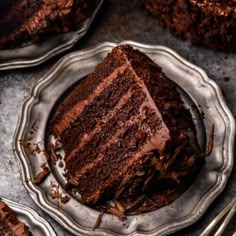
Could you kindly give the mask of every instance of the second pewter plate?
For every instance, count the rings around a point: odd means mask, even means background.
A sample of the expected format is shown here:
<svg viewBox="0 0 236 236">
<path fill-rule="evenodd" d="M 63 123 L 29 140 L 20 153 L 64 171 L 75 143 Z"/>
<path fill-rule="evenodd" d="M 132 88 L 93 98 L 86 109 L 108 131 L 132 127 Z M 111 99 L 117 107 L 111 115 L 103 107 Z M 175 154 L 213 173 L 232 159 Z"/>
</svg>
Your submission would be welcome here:
<svg viewBox="0 0 236 236">
<path fill-rule="evenodd" d="M 44 219 L 34 210 L 26 206 L 12 201 L 4 198 L 0 198 L 3 202 L 7 204 L 16 215 L 17 219 L 22 222 L 26 224 L 29 229 L 30 233 L 31 231 L 32 236 L 56 236 L 56 234 L 50 224 Z"/>
<path fill-rule="evenodd" d="M 5 70 L 30 67 L 38 65 L 63 52 L 71 48 L 86 34 L 90 27 L 96 15 L 103 4 L 103 0 L 97 0 L 97 8 L 93 11 L 92 15 L 79 24 L 77 28 L 68 32 L 64 33 L 58 33 L 50 35 L 47 39 L 42 39 L 36 42 L 32 43 L 28 42 L 24 45 L 15 48 L 9 49 L 0 49 L 0 70 Z"/>
<path fill-rule="evenodd" d="M 198 220 L 217 196 L 222 192 L 224 188 L 233 166 L 233 152 L 235 140 L 235 121 L 225 103 L 220 90 L 216 83 L 209 79 L 203 70 L 191 64 L 167 47 L 146 45 L 129 41 L 119 43 L 128 44 L 142 51 L 162 67 L 167 76 L 177 83 L 183 99 L 186 105 L 191 111 L 197 127 L 198 139 L 203 147 L 213 124 L 215 125 L 214 148 L 191 187 L 179 198 L 169 206 L 144 214 L 129 217 L 126 221 L 122 222 L 115 217 L 107 214 L 104 215 L 100 227 L 94 231 L 91 231 L 100 213 L 84 205 L 73 198 L 66 204 L 61 204 L 56 200 L 51 198 L 52 186 L 56 184 L 62 185 L 64 181 L 62 174 L 62 169 L 58 167 L 58 164 L 50 166 L 52 172 L 40 186 L 35 185 L 32 181 L 41 170 L 40 165 L 47 161 L 43 152 L 36 153 L 32 156 L 19 140 L 26 140 L 31 137 L 29 141 L 32 147 L 36 144 L 40 146 L 41 151 L 45 149 L 46 132 L 48 119 L 53 112 L 56 104 L 69 89 L 92 71 L 95 67 L 117 44 L 113 43 L 104 43 L 90 49 L 72 53 L 61 59 L 35 86 L 29 98 L 26 99 L 23 105 L 13 143 L 21 174 L 24 185 L 33 199 L 40 208 L 46 212 L 68 230 L 76 235 L 166 235 L 188 226 Z M 199 114 L 204 114 L 204 120 L 199 119 Z M 59 192 L 63 192 L 59 185 Z"/>
</svg>

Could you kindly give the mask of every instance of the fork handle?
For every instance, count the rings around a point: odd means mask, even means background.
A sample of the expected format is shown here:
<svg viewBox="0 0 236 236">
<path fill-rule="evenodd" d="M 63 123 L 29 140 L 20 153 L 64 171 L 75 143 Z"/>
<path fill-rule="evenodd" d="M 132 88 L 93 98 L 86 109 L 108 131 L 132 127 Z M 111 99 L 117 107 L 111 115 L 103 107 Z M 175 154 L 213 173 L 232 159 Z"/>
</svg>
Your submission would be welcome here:
<svg viewBox="0 0 236 236">
<path fill-rule="evenodd" d="M 221 236 L 225 229 L 225 228 L 233 217 L 235 215 L 236 211 L 236 200 L 232 208 L 229 212 L 221 225 L 217 231 L 214 236 Z"/>
<path fill-rule="evenodd" d="M 230 210 L 234 205 L 236 202 L 236 195 L 227 206 L 215 217 L 205 229 L 200 235 L 201 236 L 207 236 L 211 233 L 214 228 L 218 223 Z"/>
</svg>

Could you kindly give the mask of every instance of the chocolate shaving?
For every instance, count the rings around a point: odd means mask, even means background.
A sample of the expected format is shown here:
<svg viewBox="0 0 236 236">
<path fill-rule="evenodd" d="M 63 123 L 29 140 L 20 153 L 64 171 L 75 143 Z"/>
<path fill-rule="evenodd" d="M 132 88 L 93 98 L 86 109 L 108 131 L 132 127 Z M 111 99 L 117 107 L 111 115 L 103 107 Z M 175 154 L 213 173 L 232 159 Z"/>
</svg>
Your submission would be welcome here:
<svg viewBox="0 0 236 236">
<path fill-rule="evenodd" d="M 97 218 L 96 222 L 92 230 L 94 231 L 98 228 L 99 228 L 100 225 L 102 221 L 102 218 L 104 214 L 103 210 L 102 213 L 101 211 Z"/>
<path fill-rule="evenodd" d="M 43 150 L 43 153 L 47 161 L 49 161 L 50 158 L 48 152 L 45 150 Z"/>
<path fill-rule="evenodd" d="M 60 199 L 60 194 L 58 190 L 57 190 L 54 192 L 50 193 L 50 197 L 53 199 Z"/>
<path fill-rule="evenodd" d="M 147 191 L 149 187 L 151 182 L 155 175 L 155 171 L 152 171 L 151 173 L 145 181 L 143 185 L 143 190 L 142 188 L 143 192 L 146 192 Z"/>
<path fill-rule="evenodd" d="M 68 179 L 68 183 L 75 186 L 78 186 L 79 184 L 78 180 L 75 178 L 71 177 Z"/>
<path fill-rule="evenodd" d="M 139 172 L 141 171 L 137 171 L 135 174 L 135 175 L 140 177 L 145 175 L 145 172 L 143 171 Z"/>
<path fill-rule="evenodd" d="M 126 207 L 126 212 L 131 212 L 138 208 L 141 204 L 142 206 L 142 204 L 146 198 L 146 197 L 145 195 L 141 195 L 140 197 L 136 199 L 136 200 Z"/>
<path fill-rule="evenodd" d="M 188 142 L 188 139 L 185 139 L 182 144 L 175 149 L 175 153 L 174 154 L 170 159 L 165 166 L 165 170 L 167 171 L 173 164 L 176 159 L 181 152 Z"/>
<path fill-rule="evenodd" d="M 72 199 L 67 195 L 63 197 L 62 198 L 62 194 L 60 197 L 61 203 L 66 204 L 68 202 L 70 201 L 68 200 Z"/>
<path fill-rule="evenodd" d="M 44 166 L 42 171 L 35 177 L 34 182 L 34 183 L 38 185 L 44 181 L 48 175 L 49 175 L 50 171 L 48 167 Z"/>
<path fill-rule="evenodd" d="M 113 203 L 114 201 L 115 205 L 119 211 L 123 214 L 125 212 L 125 208 L 124 207 L 118 200 L 114 199 L 113 198 Z"/>
<path fill-rule="evenodd" d="M 55 164 L 57 160 L 57 156 L 54 150 L 55 149 L 51 149 L 51 153 L 50 157 L 53 165 L 54 164 Z"/>
<path fill-rule="evenodd" d="M 161 206 L 159 202 L 158 204 L 153 198 L 150 197 L 146 199 L 152 204 L 152 205 L 156 207 L 160 207 Z"/>
<path fill-rule="evenodd" d="M 41 164 L 40 166 L 43 170 L 46 166 L 46 163 L 45 162 Z"/>
<path fill-rule="evenodd" d="M 126 219 L 126 215 L 125 215 L 117 209 L 113 207 L 112 208 L 111 206 L 107 208 L 106 211 L 111 214 L 116 216 L 122 221 Z"/>
<path fill-rule="evenodd" d="M 142 213 L 148 212 L 149 211 L 153 208 L 154 210 L 154 207 L 146 206 L 142 205 L 142 206 L 137 209 L 137 210 L 132 212 L 130 215 L 136 215 Z"/>
<path fill-rule="evenodd" d="M 62 161 L 60 161 L 58 166 L 61 168 L 63 168 L 64 165 Z"/>
<path fill-rule="evenodd" d="M 125 189 L 126 184 L 127 180 L 129 180 L 130 175 L 127 173 L 125 177 L 123 179 L 120 184 L 119 189 L 116 193 L 115 198 L 118 199 Z"/>
<path fill-rule="evenodd" d="M 35 152 L 39 154 L 40 152 L 41 154 L 41 150 L 38 144 L 36 144 Z"/>
<path fill-rule="evenodd" d="M 208 143 L 207 148 L 206 156 L 208 156 L 212 153 L 214 142 L 214 123 L 212 126 L 211 133 L 210 134 Z"/>
</svg>

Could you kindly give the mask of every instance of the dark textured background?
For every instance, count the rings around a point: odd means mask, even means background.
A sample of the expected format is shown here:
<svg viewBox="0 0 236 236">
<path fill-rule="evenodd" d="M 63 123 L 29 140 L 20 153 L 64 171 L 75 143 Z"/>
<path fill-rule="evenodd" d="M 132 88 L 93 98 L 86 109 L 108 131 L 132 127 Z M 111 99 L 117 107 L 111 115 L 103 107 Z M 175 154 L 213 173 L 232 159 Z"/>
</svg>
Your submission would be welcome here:
<svg viewBox="0 0 236 236">
<path fill-rule="evenodd" d="M 175 37 L 159 25 L 156 19 L 143 10 L 133 5 L 133 1 L 119 0 L 106 0 L 92 27 L 88 33 L 71 51 L 92 46 L 105 41 L 119 42 L 123 40 L 132 40 L 149 44 L 158 44 L 167 46 L 178 52 L 182 56 L 191 62 L 203 68 L 211 78 L 219 84 L 225 96 L 225 100 L 235 117 L 236 113 L 236 54 L 232 54 L 212 51 L 207 49 L 196 47 Z M 4 72 L 0 72 L 0 156 L 1 160 L 0 165 L 0 196 L 5 197 L 32 207 L 49 220 L 59 236 L 63 235 L 67 236 L 71 235 L 43 212 L 36 206 L 22 185 L 18 169 L 12 149 L 12 139 L 20 109 L 24 98 L 28 96 L 34 84 L 61 56 L 59 56 L 42 65 L 34 68 Z M 231 175 L 225 190 L 212 205 L 203 217 L 194 225 L 173 235 L 198 235 L 210 221 L 232 198 L 236 193 L 236 168 L 234 168 Z M 236 216 L 223 235 L 232 235 L 232 232 L 236 231 Z"/>
</svg>

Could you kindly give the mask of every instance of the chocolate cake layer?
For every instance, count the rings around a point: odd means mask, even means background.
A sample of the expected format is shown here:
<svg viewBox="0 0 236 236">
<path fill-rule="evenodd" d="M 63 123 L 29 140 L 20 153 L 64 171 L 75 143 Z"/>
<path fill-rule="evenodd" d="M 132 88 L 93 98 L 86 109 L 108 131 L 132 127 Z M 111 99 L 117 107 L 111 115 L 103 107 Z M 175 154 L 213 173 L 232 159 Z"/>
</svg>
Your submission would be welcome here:
<svg viewBox="0 0 236 236">
<path fill-rule="evenodd" d="M 204 0 L 168 0 L 164 1 L 160 0 L 138 0 L 136 2 L 145 3 L 146 9 L 156 16 L 162 23 L 179 36 L 188 40 L 193 43 L 207 46 L 211 48 L 216 48 L 225 50 L 236 51 L 236 2 L 231 0 L 222 1 Z"/>
<path fill-rule="evenodd" d="M 151 126 L 141 126 L 139 122 L 143 122 L 140 117 L 136 117 L 138 118 L 138 122 L 128 126 L 128 129 L 118 137 L 118 141 L 119 145 L 117 143 L 113 143 L 103 154 L 101 151 L 102 158 L 98 161 L 86 172 L 76 181 L 80 184 L 76 186 L 79 190 L 82 196 L 82 200 L 88 204 L 96 204 L 100 200 L 101 196 L 105 191 L 108 187 L 116 183 L 116 181 L 120 179 L 120 177 L 125 175 L 131 166 L 140 162 L 144 158 L 144 154 L 148 153 L 150 151 L 154 148 L 158 148 L 157 142 L 153 145 L 151 144 L 153 140 L 147 141 L 150 139 L 152 134 L 148 134 L 145 130 Z M 156 119 L 153 119 L 153 124 L 159 123 L 159 119 L 155 116 Z M 94 176 L 100 176 L 99 179 L 94 178 Z M 142 145 L 146 142 L 146 146 Z M 144 152 L 144 147 L 146 149 Z M 90 184 L 88 188 L 89 182 Z"/>
<path fill-rule="evenodd" d="M 67 32 L 74 29 L 84 20 L 91 15 L 98 3 L 98 0 L 71 0 L 67 1 L 63 0 L 19 0 L 15 1 L 4 0 L 0 5 L 1 14 L 0 24 L 1 28 L 0 37 L 0 48 L 10 48 L 15 47 L 28 40 L 35 41 L 45 36 L 49 36 L 50 33 Z"/>
<path fill-rule="evenodd" d="M 195 131 L 190 112 L 186 109 L 178 91 L 176 84 L 166 77 L 159 66 L 142 53 L 127 45 L 123 45 L 113 49 L 104 60 L 87 79 L 75 87 L 65 100 L 60 104 L 55 117 L 51 120 L 49 129 L 55 137 L 61 141 L 65 154 L 67 189 L 80 193 L 82 202 L 92 206 L 96 206 L 114 198 L 120 201 L 129 208 L 130 202 L 138 200 L 140 196 L 159 196 L 154 188 L 161 192 L 171 187 L 174 193 L 170 199 L 176 198 L 187 186 L 200 165 L 201 161 L 198 150 Z M 153 209 L 158 206 L 148 204 L 148 209 Z M 163 187 L 163 183 L 170 183 L 169 185 Z M 144 210 L 142 203 L 139 208 Z M 165 201 L 160 205 L 166 205 Z"/>
<path fill-rule="evenodd" d="M 124 103 L 123 105 L 117 105 L 118 109 L 114 109 L 112 112 L 107 114 L 104 118 L 107 122 L 106 124 L 101 120 L 90 134 L 89 132 L 87 136 L 88 137 L 85 141 L 81 142 L 79 146 L 71 153 L 66 158 L 67 164 L 69 169 L 74 170 L 78 168 L 83 168 L 83 166 L 94 161 L 97 156 L 100 152 L 104 151 L 107 146 L 108 146 L 108 142 L 111 143 L 111 140 L 118 136 L 122 132 L 122 128 L 124 128 L 124 121 L 128 121 L 132 119 L 140 113 L 138 109 L 142 104 L 144 99 L 139 91 L 132 93 L 130 92 L 123 97 L 125 99 L 121 99 L 121 104 Z M 97 147 L 96 152 L 93 151 L 94 147 Z M 112 115 L 109 117 L 110 113 Z M 87 158 L 89 154 L 89 158 Z"/>
<path fill-rule="evenodd" d="M 86 108 L 80 115 L 77 120 L 75 120 L 68 130 L 67 128 L 63 134 L 62 132 L 61 139 L 66 146 L 65 150 L 67 151 L 67 149 L 73 150 L 78 142 L 86 129 L 86 133 L 92 130 L 95 126 L 98 121 L 103 122 L 103 116 L 114 109 L 119 102 L 121 96 L 123 96 L 127 93 L 129 89 L 135 90 L 135 86 L 134 81 L 131 76 L 129 72 L 126 72 L 122 75 L 117 77 L 116 81 L 108 87 L 104 89 L 102 94 L 94 99 L 92 103 L 88 106 Z M 71 130 L 73 130 L 73 135 L 78 138 L 72 142 L 70 141 L 67 146 L 68 135 L 71 136 Z M 128 74 L 130 76 L 130 80 L 128 82 L 126 79 Z M 83 122 L 85 118 L 88 122 Z M 116 91 L 116 93 L 110 92 L 112 91 Z"/>
<path fill-rule="evenodd" d="M 147 88 L 155 104 L 158 104 L 158 107 L 163 119 L 170 131 L 171 135 L 177 138 L 183 134 L 188 130 L 191 132 L 195 132 L 193 125 L 192 118 L 190 112 L 186 109 L 178 91 L 175 83 L 166 77 L 166 76 L 162 71 L 160 67 L 151 60 L 144 54 L 137 50 L 130 50 L 130 48 L 124 45 L 123 50 L 127 56 L 127 57 L 138 76 L 144 81 Z"/>
<path fill-rule="evenodd" d="M 24 223 L 22 223 L 17 219 L 15 214 L 7 205 L 7 204 L 2 201 L 0 201 L 0 235 L 3 236 L 29 236 L 30 234 L 27 227 Z"/>
<path fill-rule="evenodd" d="M 62 119 L 62 115 L 68 110 L 72 108 L 77 103 L 86 99 L 101 82 L 104 78 L 109 76 L 116 68 L 116 67 L 120 67 L 124 63 L 124 59 L 120 58 L 122 56 L 117 51 L 116 58 L 115 62 L 112 58 L 112 55 L 108 55 L 101 64 L 99 64 L 96 68 L 96 73 L 94 72 L 89 75 L 86 79 L 81 82 L 80 82 L 79 86 L 76 86 L 71 93 L 63 102 L 57 109 L 57 115 L 52 122 L 54 123 L 54 125 L 60 120 Z M 55 127 L 53 126 L 54 128 L 54 132 L 56 132 Z"/>
</svg>

